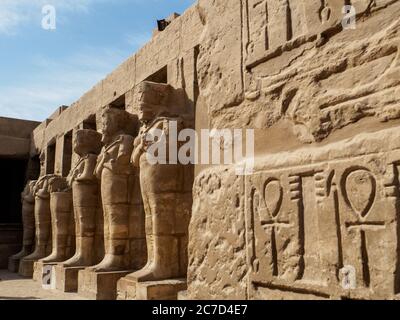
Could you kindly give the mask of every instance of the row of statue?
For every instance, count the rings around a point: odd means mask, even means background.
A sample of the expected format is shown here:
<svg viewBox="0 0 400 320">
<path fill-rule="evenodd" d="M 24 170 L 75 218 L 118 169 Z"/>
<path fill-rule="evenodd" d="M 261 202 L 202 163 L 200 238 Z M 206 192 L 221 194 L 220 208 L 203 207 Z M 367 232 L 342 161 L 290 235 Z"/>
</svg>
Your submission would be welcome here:
<svg viewBox="0 0 400 320">
<path fill-rule="evenodd" d="M 66 178 L 55 175 L 43 175 L 36 181 L 29 181 L 22 195 L 23 239 L 23 250 L 11 259 L 22 261 L 40 261 L 44 263 L 56 263 L 65 267 L 84 267 L 95 272 L 108 272 L 124 270 L 137 270 L 129 276 L 141 281 L 152 281 L 185 277 L 187 265 L 187 233 L 190 217 L 192 201 L 191 193 L 192 167 L 179 164 L 149 164 L 145 151 L 151 146 L 145 138 L 148 131 L 153 128 L 162 129 L 167 137 L 169 121 L 178 121 L 181 127 L 185 127 L 185 121 L 168 111 L 168 102 L 171 86 L 149 82 L 143 82 L 139 89 L 139 116 L 133 115 L 124 110 L 107 106 L 102 111 L 102 133 L 87 129 L 76 130 L 74 140 L 74 152 L 79 156 L 79 160 Z"/>
</svg>

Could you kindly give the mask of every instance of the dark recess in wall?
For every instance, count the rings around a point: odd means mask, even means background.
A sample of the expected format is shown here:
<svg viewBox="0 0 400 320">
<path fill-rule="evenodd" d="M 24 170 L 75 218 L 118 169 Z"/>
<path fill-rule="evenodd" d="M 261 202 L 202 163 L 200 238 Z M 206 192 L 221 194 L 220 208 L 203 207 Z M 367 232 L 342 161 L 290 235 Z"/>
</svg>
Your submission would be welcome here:
<svg viewBox="0 0 400 320">
<path fill-rule="evenodd" d="M 27 167 L 27 160 L 4 159 L 0 159 L 0 167 L 2 171 L 0 177 L 0 201 L 1 205 L 0 210 L 0 224 L 17 223 L 21 223 L 22 219 L 21 218 L 21 192 L 23 191 L 25 182 L 25 175 Z"/>
</svg>

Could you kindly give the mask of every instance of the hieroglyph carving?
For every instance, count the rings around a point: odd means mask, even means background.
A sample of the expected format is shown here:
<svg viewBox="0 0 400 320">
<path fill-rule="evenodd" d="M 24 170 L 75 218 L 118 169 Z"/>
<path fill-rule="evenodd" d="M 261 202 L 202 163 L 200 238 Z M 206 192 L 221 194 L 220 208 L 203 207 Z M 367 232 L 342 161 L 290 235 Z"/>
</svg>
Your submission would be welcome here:
<svg viewBox="0 0 400 320">
<path fill-rule="evenodd" d="M 251 279 L 252 285 L 292 292 L 302 291 L 309 293 L 346 295 L 346 289 L 341 284 L 350 281 L 342 278 L 349 272 L 341 272 L 346 268 L 355 268 L 355 289 L 362 297 L 373 296 L 389 297 L 397 292 L 398 269 L 396 264 L 398 244 L 394 235 L 396 234 L 399 196 L 399 154 L 394 152 L 383 156 L 370 155 L 360 158 L 337 162 L 333 161 L 304 167 L 258 172 L 253 176 L 246 177 L 246 190 L 247 200 L 246 213 L 249 239 L 251 239 L 248 249 L 249 264 L 252 271 Z"/>
</svg>

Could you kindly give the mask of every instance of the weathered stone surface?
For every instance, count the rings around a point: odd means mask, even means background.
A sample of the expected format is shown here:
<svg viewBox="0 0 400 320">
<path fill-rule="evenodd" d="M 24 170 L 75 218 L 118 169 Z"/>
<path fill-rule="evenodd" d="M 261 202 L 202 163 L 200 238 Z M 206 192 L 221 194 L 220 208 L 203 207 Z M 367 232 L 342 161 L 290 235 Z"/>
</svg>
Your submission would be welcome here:
<svg viewBox="0 0 400 320">
<path fill-rule="evenodd" d="M 289 1 L 241 1 L 241 8 L 235 9 L 243 31 L 228 33 L 240 23 L 226 24 L 209 17 L 213 15 L 233 17 L 222 1 L 200 1 L 199 6 L 208 34 L 201 44 L 198 63 L 199 95 L 196 128 L 255 128 L 256 168 L 254 174 L 244 177 L 235 176 L 235 166 L 207 169 L 199 166 L 194 186 L 194 204 L 190 228 L 188 290 L 186 294 L 189 298 L 290 299 L 339 299 L 344 298 L 367 299 L 392 299 L 398 294 L 398 214 L 397 169 L 398 93 L 398 41 L 400 4 L 395 1 L 352 1 L 357 13 L 356 29 L 342 29 L 344 1 L 326 1 L 324 8 L 319 1 Z M 230 50 L 230 60 L 224 59 L 223 50 Z M 230 87 L 239 79 L 243 81 L 241 86 Z M 234 33 L 242 38 L 229 39 Z"/>
<path fill-rule="evenodd" d="M 68 176 L 68 182 L 70 187 L 72 187 L 72 194 L 74 217 L 72 225 L 75 229 L 76 241 L 75 246 L 76 250 L 72 258 L 63 262 L 55 269 L 56 273 L 56 288 L 66 292 L 77 291 L 78 271 L 86 267 L 94 265 L 100 262 L 104 255 L 104 241 L 98 241 L 103 239 L 103 220 L 101 214 L 101 210 L 98 179 L 94 176 L 94 171 L 97 161 L 97 156 L 100 152 L 101 148 L 101 134 L 93 130 L 86 129 L 82 129 L 75 132 L 74 147 L 74 151 L 80 158 Z M 95 231 L 101 228 L 101 234 Z"/>
<path fill-rule="evenodd" d="M 78 276 L 78 294 L 86 298 L 93 300 L 115 300 L 117 297 L 117 281 L 127 275 L 129 271 L 98 272 L 93 272 L 91 269 L 80 270 Z"/>
<path fill-rule="evenodd" d="M 194 182 L 193 199 L 193 211 L 189 231 L 189 256 L 188 279 L 188 292 L 191 299 L 245 299 L 247 295 L 247 276 L 248 268 L 246 262 L 246 249 L 244 203 L 243 195 L 244 189 L 243 177 L 236 176 L 233 169 L 225 168 L 212 168 L 199 174 Z"/>
<path fill-rule="evenodd" d="M 118 293 L 117 300 L 177 300 L 179 292 L 187 288 L 187 283 L 185 278 L 183 279 L 166 280 L 145 282 L 139 282 L 129 277 L 125 277 L 118 281 L 118 286 L 117 291 Z"/>
<path fill-rule="evenodd" d="M 187 264 L 187 240 L 188 226 L 190 218 L 192 201 L 191 188 L 193 177 L 193 165 L 171 164 L 172 158 L 171 154 L 164 159 L 165 163 L 154 164 L 148 161 L 148 151 L 152 144 L 146 137 L 153 130 L 159 130 L 165 137 L 166 141 L 170 141 L 170 124 L 174 124 L 179 132 L 187 127 L 182 118 L 174 117 L 171 109 L 168 104 L 172 93 L 171 86 L 147 81 L 142 83 L 139 89 L 139 116 L 142 126 L 133 151 L 131 161 L 132 165 L 140 171 L 140 184 L 146 217 L 146 229 L 147 263 L 142 269 L 131 274 L 120 282 L 118 295 L 120 299 L 130 299 L 134 298 L 141 299 L 168 299 L 176 297 L 176 293 L 182 289 L 181 279 L 177 284 L 170 283 L 166 286 L 160 285 L 158 281 L 179 279 L 186 276 Z M 164 148 L 169 149 L 170 145 L 166 143 Z"/>
<path fill-rule="evenodd" d="M 78 288 L 78 272 L 84 269 L 84 267 L 65 267 L 61 264 L 62 265 L 57 265 L 54 267 L 55 277 L 55 288 L 63 292 L 77 292 Z"/>
<path fill-rule="evenodd" d="M 254 174 L 244 179 L 244 191 L 238 193 L 235 207 L 235 201 L 227 202 L 233 195 L 221 196 L 225 186 L 232 188 L 227 180 L 217 178 L 228 174 L 229 179 L 236 179 L 233 172 L 214 169 L 201 174 L 196 181 L 196 189 L 201 185 L 200 193 L 195 192 L 195 203 L 191 228 L 189 281 L 189 291 L 195 299 L 205 297 L 198 294 L 206 290 L 208 296 L 212 296 L 213 290 L 221 290 L 220 286 L 225 285 L 223 276 L 232 280 L 232 272 L 239 270 L 236 266 L 231 270 L 226 268 L 231 264 L 221 262 L 227 259 L 232 262 L 226 236 L 220 226 L 228 223 L 219 223 L 217 229 L 211 230 L 215 217 L 207 217 L 206 212 L 222 212 L 223 207 L 233 214 L 236 208 L 245 218 L 247 245 L 238 249 L 243 255 L 247 247 L 247 264 L 244 268 L 244 275 L 249 271 L 249 282 L 242 280 L 242 286 L 249 288 L 249 299 L 289 298 L 332 298 L 385 299 L 393 297 L 397 292 L 397 255 L 398 239 L 397 235 L 398 169 L 399 146 L 398 127 L 370 134 L 361 134 L 355 138 L 322 147 L 272 155 L 258 160 Z M 342 288 L 346 268 L 354 269 L 355 289 Z M 210 240 L 203 240 L 208 249 L 200 249 L 199 240 L 204 238 L 208 231 L 206 226 L 211 229 Z M 204 198 L 209 189 L 219 202 L 205 202 Z M 214 242 L 227 247 L 214 255 Z M 228 297 L 235 298 L 238 290 L 233 290 Z M 211 274 L 214 281 L 206 280 Z M 240 282 L 236 278 L 234 282 L 237 286 Z M 201 181 L 210 181 L 202 186 Z M 381 141 L 387 142 L 383 147 Z M 225 219 L 230 215 L 223 214 Z M 240 237 L 232 237 L 237 241 Z"/>
<path fill-rule="evenodd" d="M 61 107 L 32 133 L 31 157 L 41 154 L 42 166 L 35 206 L 36 230 L 36 250 L 31 259 L 22 258 L 20 270 L 31 275 L 34 262 L 48 256 L 50 202 L 45 184 L 50 174 L 63 174 L 72 161 L 72 202 L 74 206 L 77 254 L 73 259 L 54 268 L 61 290 L 73 290 L 94 299 L 257 299 L 395 299 L 400 295 L 399 237 L 400 91 L 399 49 L 400 2 L 395 0 L 304 0 L 200 0 L 183 15 L 174 17 L 164 31 L 155 33 L 149 42 L 69 108 Z M 237 175 L 238 162 L 225 165 L 196 164 L 195 168 L 178 164 L 150 164 L 146 156 L 150 143 L 143 138 L 150 129 L 159 129 L 168 137 L 169 123 L 177 121 L 179 129 L 194 127 L 198 135 L 202 129 L 254 129 L 255 166 L 252 175 Z M 103 150 L 68 153 L 68 139 L 78 128 L 103 132 Z M 344 5 L 353 5 L 356 28 L 349 28 L 350 17 L 344 13 Z M 228 142 L 223 140 L 221 151 Z"/>
<path fill-rule="evenodd" d="M 52 251 L 49 256 L 40 260 L 42 263 L 56 263 L 64 261 L 72 256 L 75 249 L 75 238 L 72 201 L 72 192 L 65 178 L 59 177 L 54 177 L 49 181 L 50 185 L 50 203 L 52 232 Z"/>
<path fill-rule="evenodd" d="M 35 221 L 34 212 L 35 206 L 34 187 L 37 181 L 29 181 L 26 186 L 24 190 L 21 194 L 22 208 L 23 234 L 23 238 L 22 249 L 19 253 L 10 257 L 9 260 L 8 270 L 12 272 L 18 272 L 19 268 L 19 264 L 20 260 L 32 253 L 34 247 L 35 237 Z"/>
<path fill-rule="evenodd" d="M 104 217 L 104 233 L 105 255 L 100 263 L 84 270 L 79 273 L 82 280 L 78 280 L 78 292 L 89 295 L 96 293 L 93 297 L 100 299 L 115 299 L 118 279 L 126 275 L 131 270 L 139 269 L 145 264 L 146 258 L 145 249 L 144 216 L 140 198 L 134 199 L 141 195 L 133 193 L 141 189 L 136 187 L 137 175 L 130 164 L 130 156 L 132 152 L 134 138 L 137 134 L 137 118 L 125 111 L 108 106 L 102 112 L 102 140 L 104 147 L 99 157 L 94 172 L 101 181 L 101 194 Z"/>
<path fill-rule="evenodd" d="M 32 254 L 25 257 L 21 260 L 20 271 L 20 274 L 26 276 L 33 276 L 33 264 L 37 261 L 46 257 L 52 252 L 52 242 L 50 198 L 50 186 L 49 181 L 55 177 L 54 175 L 44 175 L 36 183 L 34 188 L 35 200 L 35 249 Z"/>
</svg>

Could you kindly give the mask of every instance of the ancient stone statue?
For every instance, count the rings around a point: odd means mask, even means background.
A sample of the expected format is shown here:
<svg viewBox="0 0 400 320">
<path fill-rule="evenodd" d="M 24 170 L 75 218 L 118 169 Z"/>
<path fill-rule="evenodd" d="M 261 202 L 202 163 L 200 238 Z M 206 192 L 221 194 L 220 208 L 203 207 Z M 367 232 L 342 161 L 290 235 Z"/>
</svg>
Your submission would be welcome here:
<svg viewBox="0 0 400 320">
<path fill-rule="evenodd" d="M 69 184 L 72 188 L 76 239 L 76 251 L 74 257 L 61 264 L 65 267 L 83 267 L 95 265 L 97 256 L 96 252 L 100 249 L 95 247 L 96 215 L 98 211 L 99 196 L 98 192 L 99 190 L 98 180 L 94 174 L 97 158 L 102 146 L 101 139 L 101 134 L 94 130 L 81 129 L 77 131 L 74 141 L 74 152 L 80 156 L 80 158 L 68 177 Z"/>
<path fill-rule="evenodd" d="M 49 179 L 50 204 L 51 216 L 52 244 L 52 252 L 50 256 L 40 260 L 42 263 L 53 263 L 65 261 L 67 259 L 73 254 L 72 249 L 73 249 L 74 231 L 72 201 L 72 193 L 67 183 L 66 178 L 58 176 L 56 176 Z"/>
<path fill-rule="evenodd" d="M 10 257 L 10 261 L 13 260 L 17 263 L 23 258 L 29 255 L 33 251 L 35 240 L 35 220 L 34 213 L 35 203 L 35 199 L 33 191 L 36 181 L 28 181 L 25 187 L 23 192 L 21 193 L 22 211 L 23 235 L 23 241 L 22 250 L 17 254 Z M 18 271 L 18 264 L 15 269 L 11 271 Z"/>
<path fill-rule="evenodd" d="M 101 181 L 101 191 L 104 219 L 104 227 L 105 257 L 101 263 L 89 269 L 96 272 L 103 272 L 125 270 L 129 270 L 131 265 L 130 256 L 130 239 L 129 216 L 130 212 L 131 196 L 134 180 L 134 170 L 130 164 L 130 156 L 132 152 L 134 137 L 137 132 L 137 122 L 132 115 L 125 111 L 108 106 L 102 110 L 102 141 L 104 147 L 99 157 L 95 170 L 95 174 Z"/>
<path fill-rule="evenodd" d="M 168 111 L 167 103 L 171 87 L 168 85 L 149 82 L 142 82 L 139 91 L 139 118 L 142 124 L 141 132 L 135 141 L 135 147 L 131 160 L 134 166 L 140 168 L 140 181 L 146 217 L 146 234 L 148 257 L 148 262 L 143 269 L 127 276 L 140 282 L 180 278 L 186 276 L 187 260 L 187 233 L 191 210 L 192 200 L 191 194 L 193 167 L 171 162 L 172 157 L 170 153 L 166 159 L 166 164 L 152 164 L 148 161 L 147 152 L 152 143 L 147 141 L 147 134 L 154 129 L 162 130 L 167 142 L 165 150 L 169 150 L 169 125 L 174 123 L 177 127 L 178 132 L 186 126 L 182 118 L 176 117 Z"/>
<path fill-rule="evenodd" d="M 45 175 L 40 178 L 36 183 L 33 189 L 33 192 L 35 196 L 35 248 L 34 252 L 30 255 L 25 257 L 24 260 L 38 260 L 46 257 L 49 253 L 51 242 L 51 222 L 50 199 L 49 180 L 56 176 L 52 175 Z"/>
</svg>

